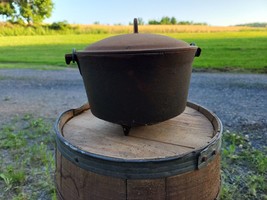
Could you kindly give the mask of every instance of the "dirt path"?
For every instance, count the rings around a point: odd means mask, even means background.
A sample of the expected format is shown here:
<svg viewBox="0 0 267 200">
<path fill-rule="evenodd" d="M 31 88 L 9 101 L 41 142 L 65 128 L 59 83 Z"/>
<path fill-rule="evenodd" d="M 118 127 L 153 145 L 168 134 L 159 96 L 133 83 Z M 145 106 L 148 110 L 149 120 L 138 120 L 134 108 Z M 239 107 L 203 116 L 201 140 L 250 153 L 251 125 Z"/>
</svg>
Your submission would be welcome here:
<svg viewBox="0 0 267 200">
<path fill-rule="evenodd" d="M 189 95 L 189 100 L 201 105 L 216 113 L 222 121 L 225 129 L 232 131 L 237 131 L 248 134 L 254 138 L 255 146 L 259 146 L 266 145 L 267 141 L 267 75 L 245 74 L 213 73 L 193 73 L 191 80 Z M 82 79 L 77 69 L 64 69 L 66 70 L 54 71 L 28 70 L 0 70 L 0 124 L 4 124 L 10 121 L 12 117 L 18 115 L 31 114 L 48 118 L 53 121 L 60 113 L 68 109 L 78 107 L 87 101 Z"/>
</svg>

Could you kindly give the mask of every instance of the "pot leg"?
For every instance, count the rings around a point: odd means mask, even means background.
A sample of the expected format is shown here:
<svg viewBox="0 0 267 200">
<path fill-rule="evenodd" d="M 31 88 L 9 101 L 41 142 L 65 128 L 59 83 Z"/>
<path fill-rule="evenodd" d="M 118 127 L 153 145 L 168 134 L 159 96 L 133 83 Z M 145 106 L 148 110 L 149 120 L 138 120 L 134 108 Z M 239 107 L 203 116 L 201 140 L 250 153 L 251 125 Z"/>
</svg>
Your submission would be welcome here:
<svg viewBox="0 0 267 200">
<path fill-rule="evenodd" d="M 122 125 L 123 131 L 125 136 L 128 136 L 131 129 L 131 127 L 130 126 Z"/>
</svg>

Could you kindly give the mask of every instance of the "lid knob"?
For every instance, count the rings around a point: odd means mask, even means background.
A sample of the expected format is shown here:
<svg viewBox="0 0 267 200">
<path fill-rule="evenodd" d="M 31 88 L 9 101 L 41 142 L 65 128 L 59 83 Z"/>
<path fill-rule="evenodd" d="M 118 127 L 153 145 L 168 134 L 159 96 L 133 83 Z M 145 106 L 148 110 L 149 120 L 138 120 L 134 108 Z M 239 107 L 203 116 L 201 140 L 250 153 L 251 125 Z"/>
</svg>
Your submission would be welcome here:
<svg viewBox="0 0 267 200">
<path fill-rule="evenodd" d="M 137 18 L 134 18 L 134 23 L 133 21 L 134 27 L 134 33 L 138 33 L 138 22 Z"/>
</svg>

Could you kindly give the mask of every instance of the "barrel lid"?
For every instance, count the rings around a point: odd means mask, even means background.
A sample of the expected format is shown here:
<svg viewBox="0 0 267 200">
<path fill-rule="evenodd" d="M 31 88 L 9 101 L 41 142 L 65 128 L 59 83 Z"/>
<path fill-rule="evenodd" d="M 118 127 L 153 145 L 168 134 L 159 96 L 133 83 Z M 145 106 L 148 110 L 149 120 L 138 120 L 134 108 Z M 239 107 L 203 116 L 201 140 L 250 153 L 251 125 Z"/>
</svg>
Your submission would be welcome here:
<svg viewBox="0 0 267 200">
<path fill-rule="evenodd" d="M 156 51 L 163 51 L 187 49 L 197 49 L 197 46 L 191 45 L 184 41 L 175 39 L 167 36 L 156 34 L 152 34 L 138 33 L 138 26 L 137 21 L 138 20 L 134 19 L 134 33 L 130 34 L 126 34 L 114 36 L 107 38 L 92 44 L 86 47 L 84 51 L 87 52 L 125 52 Z"/>
</svg>

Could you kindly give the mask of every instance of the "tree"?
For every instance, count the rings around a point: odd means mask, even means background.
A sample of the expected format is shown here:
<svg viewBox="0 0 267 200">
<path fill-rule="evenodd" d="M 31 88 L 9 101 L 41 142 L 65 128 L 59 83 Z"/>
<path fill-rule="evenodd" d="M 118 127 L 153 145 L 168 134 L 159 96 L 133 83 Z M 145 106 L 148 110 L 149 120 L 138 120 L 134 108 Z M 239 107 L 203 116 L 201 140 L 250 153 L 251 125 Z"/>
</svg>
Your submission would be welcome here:
<svg viewBox="0 0 267 200">
<path fill-rule="evenodd" d="M 49 18 L 51 15 L 53 8 L 54 5 L 52 1 L 53 0 L 5 0 L 0 0 L 0 15 L 3 15 L 10 18 L 15 19 L 18 21 L 21 20 L 28 23 L 29 24 L 37 24 L 42 22 L 45 18 Z"/>
<path fill-rule="evenodd" d="M 52 0 L 18 0 L 17 4 L 18 4 L 19 9 L 20 13 L 20 16 L 26 20 L 28 24 L 34 24 L 42 22 L 45 18 L 49 18 L 51 15 L 53 9 L 53 5 Z"/>
<path fill-rule="evenodd" d="M 173 23 L 173 25 L 177 24 L 177 21 L 175 17 L 172 17 L 170 21 L 172 25 Z"/>
<path fill-rule="evenodd" d="M 144 25 L 145 23 L 143 19 L 139 17 L 137 19 L 139 25 Z"/>
<path fill-rule="evenodd" d="M 171 24 L 171 21 L 169 17 L 167 16 L 164 17 L 163 16 L 160 22 L 160 24 L 162 24 L 166 25 Z"/>
<path fill-rule="evenodd" d="M 159 25 L 161 23 L 159 21 L 155 20 L 149 20 L 148 23 L 150 25 Z"/>
<path fill-rule="evenodd" d="M 11 18 L 12 18 L 12 17 L 15 13 L 16 12 L 15 9 L 14 4 L 12 2 L 14 1 L 8 0 L 0 0 L 0 15 L 3 15 L 6 19 Z"/>
</svg>

